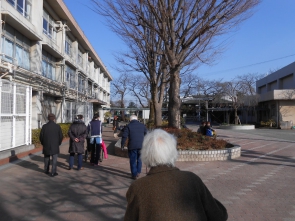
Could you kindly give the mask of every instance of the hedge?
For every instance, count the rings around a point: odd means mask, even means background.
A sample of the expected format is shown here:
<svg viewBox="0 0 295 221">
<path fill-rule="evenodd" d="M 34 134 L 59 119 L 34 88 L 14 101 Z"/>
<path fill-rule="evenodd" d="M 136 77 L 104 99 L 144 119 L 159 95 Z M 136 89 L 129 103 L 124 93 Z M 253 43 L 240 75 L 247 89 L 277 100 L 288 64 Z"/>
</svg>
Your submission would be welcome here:
<svg viewBox="0 0 295 221">
<path fill-rule="evenodd" d="M 32 129 L 32 136 L 31 143 L 35 145 L 40 144 L 39 136 L 40 136 L 41 129 Z M 63 138 L 67 138 L 68 136 L 68 131 L 71 124 L 69 123 L 59 123 L 60 126 L 62 131 L 63 137 Z"/>
</svg>

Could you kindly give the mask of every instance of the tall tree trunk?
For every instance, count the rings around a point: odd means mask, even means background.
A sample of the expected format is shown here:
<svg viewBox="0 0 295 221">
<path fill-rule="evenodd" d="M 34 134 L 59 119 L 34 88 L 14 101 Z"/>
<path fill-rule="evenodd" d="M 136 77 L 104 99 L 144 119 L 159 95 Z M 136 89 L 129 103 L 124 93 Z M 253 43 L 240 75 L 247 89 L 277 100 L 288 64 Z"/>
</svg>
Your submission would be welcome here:
<svg viewBox="0 0 295 221">
<path fill-rule="evenodd" d="M 150 87 L 151 93 L 151 99 L 153 103 L 154 111 L 154 126 L 157 127 L 161 126 L 162 124 L 162 109 L 164 97 L 164 94 L 167 83 L 167 68 L 164 64 L 163 67 L 161 69 L 163 74 L 161 74 L 161 79 L 157 79 L 155 76 L 154 80 L 151 83 Z"/>
<path fill-rule="evenodd" d="M 168 114 L 169 127 L 180 128 L 181 124 L 180 119 L 180 110 L 181 102 L 179 94 L 180 92 L 180 82 L 179 71 L 172 71 L 170 77 L 169 99 Z"/>
<path fill-rule="evenodd" d="M 154 123 L 155 121 L 155 126 L 158 127 L 162 125 L 162 102 L 160 103 L 156 103 L 154 106 L 156 115 L 155 113 L 155 119 Z"/>
<path fill-rule="evenodd" d="M 154 118 L 154 126 L 157 127 L 161 126 L 162 124 L 162 104 L 163 99 L 158 99 L 159 94 L 158 93 L 158 89 L 156 85 L 154 84 L 152 84 L 151 87 L 151 95 L 153 104 Z"/>
<path fill-rule="evenodd" d="M 152 100 L 150 100 L 149 103 L 150 112 L 149 117 L 149 122 L 154 122 L 155 117 L 154 104 Z"/>
<path fill-rule="evenodd" d="M 237 110 L 237 106 L 236 108 L 235 106 L 234 111 L 235 125 L 239 124 L 238 123 L 238 119 Z"/>
</svg>

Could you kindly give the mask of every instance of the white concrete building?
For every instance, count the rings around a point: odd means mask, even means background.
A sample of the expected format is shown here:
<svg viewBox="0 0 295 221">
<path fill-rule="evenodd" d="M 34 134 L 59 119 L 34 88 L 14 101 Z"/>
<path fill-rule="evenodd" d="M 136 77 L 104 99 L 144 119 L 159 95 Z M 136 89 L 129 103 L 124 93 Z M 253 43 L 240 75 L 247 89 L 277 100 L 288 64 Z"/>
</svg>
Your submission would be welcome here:
<svg viewBox="0 0 295 221">
<path fill-rule="evenodd" d="M 257 92 L 260 96 L 259 100 L 258 117 L 258 121 L 267 121 L 271 119 L 275 121 L 277 126 L 283 129 L 290 129 L 295 123 L 295 62 L 294 62 L 267 76 L 256 82 L 256 86 Z"/>
<path fill-rule="evenodd" d="M 0 0 L 1 16 L 1 66 L 0 71 L 2 79 L 6 79 L 19 84 L 31 86 L 32 93 L 31 98 L 31 107 L 30 116 L 32 129 L 40 127 L 46 120 L 46 116 L 51 112 L 57 116 L 57 123 L 71 122 L 76 114 L 84 114 L 86 123 L 90 120 L 94 112 L 98 112 L 102 118 L 104 112 L 101 107 L 110 107 L 110 83 L 112 77 L 66 6 L 62 0 Z"/>
</svg>

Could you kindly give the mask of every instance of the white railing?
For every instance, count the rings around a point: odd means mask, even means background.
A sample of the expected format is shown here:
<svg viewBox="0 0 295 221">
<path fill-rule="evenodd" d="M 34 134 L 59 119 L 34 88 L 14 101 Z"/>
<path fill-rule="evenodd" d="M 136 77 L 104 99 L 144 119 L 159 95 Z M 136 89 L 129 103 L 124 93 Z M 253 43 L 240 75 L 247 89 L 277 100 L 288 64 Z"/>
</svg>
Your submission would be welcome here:
<svg viewBox="0 0 295 221">
<path fill-rule="evenodd" d="M 1 92 L 0 101 L 0 151 L 11 149 L 18 146 L 27 145 L 31 145 L 31 99 L 32 89 L 30 86 L 26 86 L 14 83 L 7 80 L 0 79 L 0 94 Z"/>
</svg>

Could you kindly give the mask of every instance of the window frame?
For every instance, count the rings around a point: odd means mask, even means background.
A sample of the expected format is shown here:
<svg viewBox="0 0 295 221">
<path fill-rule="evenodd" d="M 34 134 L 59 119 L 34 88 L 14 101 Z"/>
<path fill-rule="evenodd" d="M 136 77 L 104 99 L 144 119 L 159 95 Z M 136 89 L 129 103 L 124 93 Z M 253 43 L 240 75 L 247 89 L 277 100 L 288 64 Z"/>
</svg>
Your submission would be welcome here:
<svg viewBox="0 0 295 221">
<path fill-rule="evenodd" d="M 15 29 L 11 26 L 5 23 L 6 27 L 2 31 L 1 40 L 2 38 L 2 49 L 1 53 L 4 53 L 3 58 L 4 60 L 13 64 L 16 64 L 14 61 L 18 61 L 17 62 L 17 65 L 27 70 L 30 70 L 31 63 L 30 60 L 30 53 L 31 41 L 26 37 L 20 33 Z M 11 52 L 12 53 L 8 54 L 7 46 L 6 42 L 8 42 L 8 40 L 11 44 L 11 49 L 10 47 Z M 21 57 L 19 53 L 17 53 L 21 51 Z"/>
<path fill-rule="evenodd" d="M 44 50 L 42 50 L 42 76 L 43 76 L 52 80 L 56 80 L 56 66 L 55 68 L 56 62 L 56 58 L 46 51 Z M 44 65 L 46 69 L 45 71 L 44 69 Z"/>
<path fill-rule="evenodd" d="M 73 42 L 68 35 L 66 35 L 65 42 L 65 47 L 64 49 L 66 54 L 70 56 L 71 58 L 72 56 L 72 44 Z"/>
<path fill-rule="evenodd" d="M 85 91 L 85 79 L 80 73 L 78 76 L 78 91 L 84 93 Z"/>
<path fill-rule="evenodd" d="M 88 81 L 87 84 L 87 91 L 88 95 L 92 95 L 92 89 L 93 83 L 90 81 Z"/>
<path fill-rule="evenodd" d="M 76 83 L 75 79 L 76 73 L 74 69 L 67 65 L 66 66 L 65 72 L 66 76 L 65 75 L 66 82 L 68 82 L 70 88 L 72 89 L 76 89 Z"/>
<path fill-rule="evenodd" d="M 11 5 L 21 14 L 27 19 L 30 20 L 31 18 L 32 1 L 33 0 L 5 0 Z M 21 2 L 21 6 L 20 4 Z"/>
<path fill-rule="evenodd" d="M 55 26 L 55 22 L 51 15 L 44 9 L 43 10 L 43 23 L 42 27 L 43 29 L 43 33 L 51 39 L 55 41 L 56 41 L 57 30 L 56 30 Z"/>
</svg>

